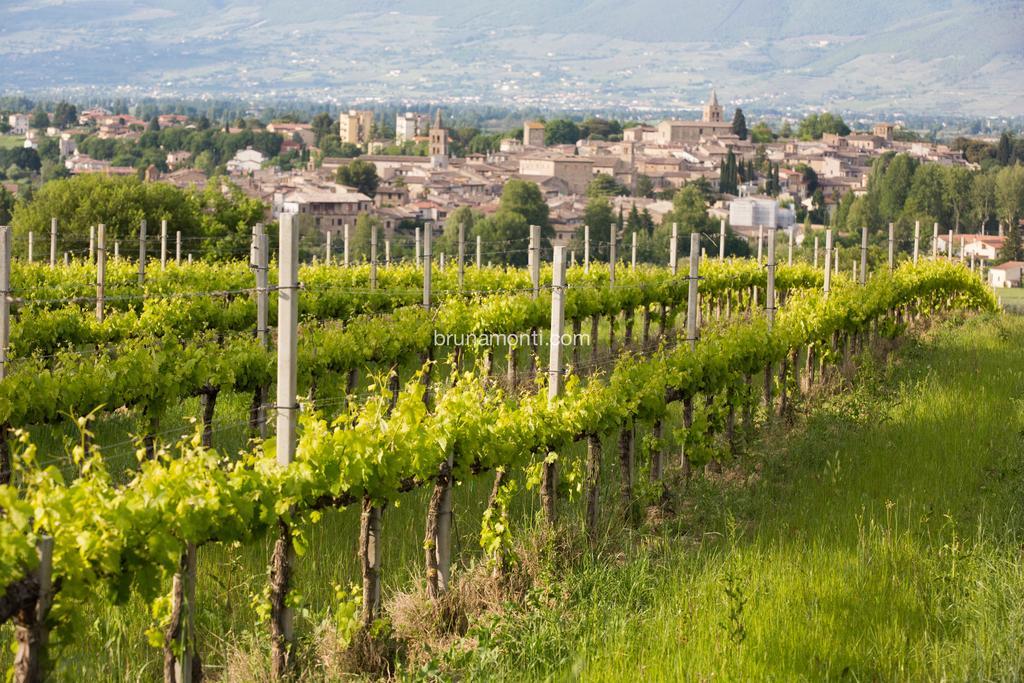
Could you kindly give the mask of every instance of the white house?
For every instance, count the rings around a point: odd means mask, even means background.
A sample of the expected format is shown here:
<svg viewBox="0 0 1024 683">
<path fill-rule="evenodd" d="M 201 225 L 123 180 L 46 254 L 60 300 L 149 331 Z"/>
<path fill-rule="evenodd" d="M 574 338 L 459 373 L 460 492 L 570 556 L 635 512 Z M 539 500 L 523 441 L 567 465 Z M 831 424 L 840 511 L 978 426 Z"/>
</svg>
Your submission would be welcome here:
<svg viewBox="0 0 1024 683">
<path fill-rule="evenodd" d="M 965 258 L 970 258 L 972 255 L 978 258 L 989 260 L 995 259 L 999 250 L 1002 248 L 1005 238 L 1000 236 L 982 235 L 969 235 L 965 237 L 963 249 L 963 254 Z M 954 242 L 958 239 L 954 236 Z"/>
<path fill-rule="evenodd" d="M 24 135 L 28 132 L 30 119 L 29 114 L 17 113 L 13 113 L 8 116 L 8 123 L 11 128 L 11 134 L 16 135 Z"/>
<path fill-rule="evenodd" d="M 997 266 L 991 267 L 988 272 L 989 278 L 989 285 L 994 288 L 1017 287 L 1021 286 L 1021 275 L 1024 268 L 1024 262 L 1016 261 L 1010 261 Z"/>
<path fill-rule="evenodd" d="M 764 197 L 741 197 L 732 201 L 729 206 L 729 220 L 732 228 L 756 228 L 757 226 L 774 227 L 787 229 L 795 223 L 795 213 L 792 208 L 781 207 L 775 199 Z"/>
<path fill-rule="evenodd" d="M 227 169 L 230 174 L 241 174 L 254 172 L 260 170 L 264 161 L 264 157 L 262 153 L 251 148 L 243 150 L 239 150 L 232 159 L 228 161 L 226 165 Z"/>
</svg>

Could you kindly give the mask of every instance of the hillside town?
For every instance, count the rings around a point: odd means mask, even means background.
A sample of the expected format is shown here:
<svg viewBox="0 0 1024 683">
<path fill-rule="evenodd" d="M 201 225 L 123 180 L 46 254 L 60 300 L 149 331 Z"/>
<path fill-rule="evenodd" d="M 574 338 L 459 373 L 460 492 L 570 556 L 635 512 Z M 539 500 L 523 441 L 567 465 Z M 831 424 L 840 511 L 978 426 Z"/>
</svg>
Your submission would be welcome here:
<svg viewBox="0 0 1024 683">
<path fill-rule="evenodd" d="M 706 198 L 708 220 L 727 223 L 734 234 L 752 241 L 767 226 L 793 231 L 798 245 L 809 229 L 832 223 L 847 203 L 867 193 L 874 160 L 903 154 L 918 163 L 979 170 L 962 149 L 905 135 L 895 124 L 880 122 L 866 130 L 852 131 L 839 119 L 824 113 L 816 135 L 797 135 L 787 123 L 777 135 L 762 122 L 748 130 L 741 109 L 729 116 L 712 88 L 697 119 L 666 119 L 653 124 L 607 122 L 606 135 L 565 132 L 565 121 L 524 120 L 520 129 L 496 136 L 485 150 L 456 153 L 453 128 L 444 111 L 398 113 L 393 121 L 382 121 L 370 110 L 347 110 L 335 119 L 322 115 L 311 121 L 276 120 L 263 125 L 254 120 L 225 125 L 221 134 L 237 140 L 216 166 L 202 153 L 149 143 L 152 164 L 120 165 L 109 145 L 145 144 L 148 136 L 172 140 L 171 132 L 209 131 L 210 122 L 178 114 L 159 114 L 148 120 L 99 108 L 81 111 L 63 128 L 56 125 L 61 112 L 8 115 L 6 136 L 22 136 L 25 150 L 48 145 L 61 162 L 52 177 L 84 175 L 139 176 L 147 182 L 169 183 L 180 188 L 204 188 L 212 173 L 224 174 L 248 196 L 263 203 L 268 222 L 285 213 L 300 215 L 324 235 L 339 237 L 363 214 L 378 223 L 387 240 L 411 239 L 414 230 L 429 220 L 443 225 L 449 215 L 464 206 L 485 217 L 497 213 L 503 188 L 513 179 L 535 183 L 547 204 L 552 244 L 569 245 L 581 227 L 596 184 L 616 215 L 642 215 L 649 225 L 660 225 L 673 211 L 675 193 L 687 184 L 699 187 Z M 965 251 L 992 260 L 1002 247 L 1004 222 L 999 221 L 990 235 L 975 235 L 964 245 Z M 20 185 L 7 180 L 6 191 L 17 194 Z M 984 233 L 984 222 L 964 232 Z M 324 117 L 331 127 L 325 135 Z"/>
</svg>

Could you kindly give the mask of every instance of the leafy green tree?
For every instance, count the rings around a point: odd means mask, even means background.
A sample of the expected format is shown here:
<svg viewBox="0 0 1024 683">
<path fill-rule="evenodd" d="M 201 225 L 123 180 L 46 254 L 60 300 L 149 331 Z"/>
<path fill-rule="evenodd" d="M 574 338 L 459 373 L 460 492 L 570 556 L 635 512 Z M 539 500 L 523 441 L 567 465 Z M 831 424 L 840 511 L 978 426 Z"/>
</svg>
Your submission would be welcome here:
<svg viewBox="0 0 1024 683">
<path fill-rule="evenodd" d="M 338 183 L 352 187 L 371 198 L 375 196 L 379 183 L 379 179 L 374 164 L 360 159 L 355 159 L 346 165 L 339 167 L 336 177 Z"/>
<path fill-rule="evenodd" d="M 644 174 L 638 174 L 636 180 L 636 189 L 635 196 L 640 197 L 652 197 L 654 193 L 654 184 L 652 179 L 648 176 Z"/>
<path fill-rule="evenodd" d="M 918 163 L 915 159 L 906 154 L 897 154 L 885 167 L 884 172 L 878 180 L 878 186 L 872 189 L 878 192 L 878 206 L 883 220 L 894 221 L 898 219 L 910 193 Z"/>
<path fill-rule="evenodd" d="M 936 164 L 921 164 L 916 168 L 904 208 L 901 214 L 905 223 L 909 224 L 912 220 L 920 220 L 924 226 L 937 221 L 942 225 L 948 225 L 947 206 L 945 199 L 945 191 L 944 174 L 942 168 Z"/>
<path fill-rule="evenodd" d="M 336 121 L 325 111 L 314 116 L 311 121 L 312 130 L 315 136 L 315 145 L 322 148 L 322 144 L 325 138 L 334 133 Z"/>
<path fill-rule="evenodd" d="M 970 212 L 971 193 L 973 182 L 972 172 L 962 166 L 950 166 L 944 168 L 943 185 L 943 196 L 946 204 L 950 208 L 956 233 L 960 232 L 962 218 Z"/>
<path fill-rule="evenodd" d="M 50 119 L 47 113 L 42 108 L 38 108 L 33 113 L 30 119 L 30 127 L 36 129 L 44 130 L 50 126 Z"/>
<path fill-rule="evenodd" d="M 583 222 L 589 228 L 591 244 L 590 255 L 592 260 L 607 262 L 609 258 L 611 231 L 615 225 L 615 216 L 607 197 L 602 195 L 596 195 L 589 200 L 584 211 Z M 579 226 L 569 247 L 579 254 L 583 254 L 585 242 L 583 226 Z"/>
<path fill-rule="evenodd" d="M 820 139 L 826 132 L 843 136 L 850 134 L 850 129 L 840 116 L 826 112 L 821 114 L 812 114 L 806 117 L 800 122 L 798 134 L 800 138 L 805 140 Z"/>
<path fill-rule="evenodd" d="M 783 139 L 789 139 L 793 137 L 792 127 L 789 121 L 784 121 L 782 126 L 779 132 L 779 137 Z"/>
<path fill-rule="evenodd" d="M 6 188 L 0 185 L 0 225 L 6 225 L 10 223 L 14 211 L 15 203 L 15 198 L 13 194 L 9 192 Z"/>
<path fill-rule="evenodd" d="M 528 261 L 528 252 L 525 246 L 529 237 L 529 223 L 523 215 L 506 209 L 499 209 L 495 214 L 477 221 L 474 226 L 474 232 L 480 236 L 486 251 L 496 262 L 516 266 L 525 266 Z"/>
<path fill-rule="evenodd" d="M 1010 131 L 1003 131 L 998 141 L 995 156 L 996 160 L 999 165 L 1004 166 L 1010 163 L 1013 157 L 1013 139 Z"/>
<path fill-rule="evenodd" d="M 361 212 L 357 217 L 350 240 L 350 257 L 356 261 L 369 261 L 371 249 L 372 226 L 376 225 L 378 230 L 378 239 L 383 240 L 380 218 L 376 216 L 372 216 L 365 212 Z"/>
<path fill-rule="evenodd" d="M 1024 166 L 1018 164 L 1001 168 L 996 175 L 995 182 L 995 204 L 999 221 L 1008 228 L 1015 226 L 1024 215 Z"/>
<path fill-rule="evenodd" d="M 997 255 L 998 259 L 1003 262 L 1024 260 L 1024 243 L 1021 238 L 1019 223 L 1014 222 L 1010 224 L 1005 236 L 1005 240 Z"/>
<path fill-rule="evenodd" d="M 438 253 L 444 252 L 455 257 L 458 252 L 458 243 L 459 227 L 463 226 L 467 247 L 467 259 L 471 253 L 475 253 L 475 225 L 483 217 L 468 206 L 460 206 L 449 214 L 444 224 L 444 231 L 435 241 L 433 245 L 434 250 Z"/>
<path fill-rule="evenodd" d="M 524 218 L 528 224 L 541 226 L 543 235 L 550 238 L 554 236 L 549 220 L 549 208 L 540 191 L 539 186 L 535 183 L 518 179 L 511 179 L 504 185 L 499 204 L 500 210 L 516 213 Z"/>
<path fill-rule="evenodd" d="M 971 216 L 977 225 L 980 232 L 985 232 L 986 225 L 993 220 L 995 213 L 995 186 L 995 175 L 991 173 L 979 173 L 974 178 L 971 193 Z"/>
<path fill-rule="evenodd" d="M 730 194 L 734 195 L 738 194 L 739 174 L 736 157 L 732 149 L 729 149 L 726 158 L 722 163 L 720 169 L 719 191 L 724 194 Z"/>
<path fill-rule="evenodd" d="M 624 196 L 629 194 L 629 190 L 615 180 L 612 176 L 602 173 L 598 173 L 591 181 L 588 185 L 586 193 L 588 197 L 607 196 Z"/>
<path fill-rule="evenodd" d="M 732 122 L 732 132 L 742 140 L 746 140 L 748 131 L 745 116 L 741 108 L 736 108 Z"/>
<path fill-rule="evenodd" d="M 247 247 L 251 234 L 251 225 L 262 219 L 266 207 L 263 203 L 247 196 L 236 186 L 222 178 L 212 178 L 202 193 L 193 189 L 182 190 L 165 183 L 144 183 L 135 177 L 110 177 L 99 174 L 86 174 L 47 182 L 37 191 L 31 201 L 17 204 L 11 222 L 16 234 L 23 235 L 30 231 L 40 234 L 48 233 L 51 218 L 56 216 L 61 227 L 61 235 L 76 239 L 86 239 L 90 226 L 104 223 L 112 240 L 137 237 L 140 221 L 145 218 L 151 227 L 165 219 L 186 237 L 200 238 L 200 253 L 217 258 L 233 258 Z"/>
<path fill-rule="evenodd" d="M 78 116 L 76 106 L 65 101 L 61 101 L 56 105 L 52 121 L 52 125 L 61 129 L 66 128 L 77 123 Z"/>
<path fill-rule="evenodd" d="M 574 144 L 581 139 L 579 126 L 574 122 L 568 119 L 555 119 L 545 123 L 545 144 L 549 145 L 566 144 Z"/>
</svg>

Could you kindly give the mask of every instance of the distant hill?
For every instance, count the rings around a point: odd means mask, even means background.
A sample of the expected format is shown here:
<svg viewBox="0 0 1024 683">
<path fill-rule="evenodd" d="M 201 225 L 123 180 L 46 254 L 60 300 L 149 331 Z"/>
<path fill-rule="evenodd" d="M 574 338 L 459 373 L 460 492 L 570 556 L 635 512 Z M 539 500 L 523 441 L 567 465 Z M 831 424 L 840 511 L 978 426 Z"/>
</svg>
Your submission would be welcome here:
<svg viewBox="0 0 1024 683">
<path fill-rule="evenodd" d="M 0 6 L 0 89 L 33 91 L 90 88 L 107 91 L 122 85 L 153 94 L 293 95 L 326 98 L 438 99 L 457 98 L 584 108 L 615 102 L 654 107 L 696 107 L 713 83 L 728 103 L 775 108 L 813 106 L 920 113 L 1024 115 L 1024 4 L 1019 0 L 859 0 L 855 3 L 805 0 L 519 0 L 502 4 L 483 0 L 320 0 L 9 0 Z"/>
</svg>

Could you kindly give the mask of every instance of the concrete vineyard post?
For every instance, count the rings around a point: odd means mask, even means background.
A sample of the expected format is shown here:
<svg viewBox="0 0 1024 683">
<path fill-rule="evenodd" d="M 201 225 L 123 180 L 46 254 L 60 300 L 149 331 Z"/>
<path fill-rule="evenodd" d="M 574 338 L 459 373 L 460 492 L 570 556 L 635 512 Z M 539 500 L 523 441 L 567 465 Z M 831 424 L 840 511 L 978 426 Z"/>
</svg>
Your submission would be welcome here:
<svg viewBox="0 0 1024 683">
<path fill-rule="evenodd" d="M 540 287 L 540 226 L 535 225 L 531 225 L 528 258 L 530 274 L 533 292 L 533 297 L 538 298 Z"/>
<path fill-rule="evenodd" d="M 952 261 L 953 255 L 953 230 L 949 230 L 947 237 L 947 260 Z"/>
<path fill-rule="evenodd" d="M 764 226 L 759 224 L 758 226 L 757 261 L 759 265 L 763 262 L 764 232 Z"/>
<path fill-rule="evenodd" d="M 859 282 L 862 286 L 866 284 L 867 278 L 868 237 L 868 231 L 866 226 L 862 226 L 861 242 L 860 275 Z"/>
<path fill-rule="evenodd" d="M 58 222 L 56 218 L 51 218 L 50 241 L 50 254 L 49 263 L 50 267 L 56 267 L 57 247 L 57 238 Z"/>
<path fill-rule="evenodd" d="M 773 325 L 775 314 L 775 275 L 776 267 L 775 254 L 776 250 L 775 245 L 775 228 L 769 227 L 767 234 L 768 239 L 767 252 L 766 283 L 765 310 L 770 330 Z"/>
<path fill-rule="evenodd" d="M 95 249 L 95 226 L 90 226 L 88 249 L 88 261 L 90 264 L 94 263 Z"/>
<path fill-rule="evenodd" d="M 6 226 L 0 226 L 0 379 L 6 378 L 10 332 L 10 312 L 11 248 L 11 228 Z"/>
<path fill-rule="evenodd" d="M 920 233 L 920 221 L 915 221 L 914 243 L 913 246 L 913 263 L 916 265 L 918 262 L 919 253 Z"/>
<path fill-rule="evenodd" d="M 482 238 L 479 234 L 476 237 L 476 251 L 475 264 L 477 269 L 480 269 L 482 266 Z"/>
<path fill-rule="evenodd" d="M 548 402 L 555 402 L 562 391 L 563 349 L 562 341 L 564 326 L 565 283 L 566 271 L 565 247 L 557 246 L 554 251 L 552 279 L 551 316 L 549 347 L 548 380 Z M 556 516 L 557 463 L 545 461 L 543 466 L 541 488 L 542 505 L 546 519 L 550 525 L 554 524 Z"/>
<path fill-rule="evenodd" d="M 385 252 L 385 266 L 391 266 L 391 240 L 386 238 L 384 242 Z"/>
<path fill-rule="evenodd" d="M 146 230 L 147 226 L 145 218 L 140 222 L 139 237 L 139 251 L 138 274 L 138 282 L 141 287 L 145 282 L 146 258 Z"/>
<path fill-rule="evenodd" d="M 167 252 L 167 248 L 168 228 L 166 219 L 161 221 L 160 244 L 160 256 L 161 270 L 166 270 Z"/>
<path fill-rule="evenodd" d="M 724 218 L 720 219 L 719 244 L 719 261 L 723 261 L 725 256 L 726 246 L 726 223 Z"/>
<path fill-rule="evenodd" d="M 29 231 L 27 238 L 27 260 L 29 264 L 32 264 L 34 260 L 34 235 L 33 231 Z"/>
<path fill-rule="evenodd" d="M 180 230 L 176 231 L 175 256 L 175 264 L 179 266 L 181 265 L 182 243 L 182 234 Z"/>
<path fill-rule="evenodd" d="M 98 248 L 97 252 L 96 271 L 96 306 L 95 313 L 97 322 L 103 322 L 104 318 L 105 279 L 106 263 L 106 251 L 105 228 L 105 224 L 99 224 L 97 232 L 97 244 Z"/>
<path fill-rule="evenodd" d="M 297 413 L 297 334 L 298 312 L 298 231 L 290 214 L 281 214 L 279 221 L 278 349 L 277 361 L 276 440 L 276 459 L 280 467 L 287 467 L 295 457 Z M 289 525 L 279 519 L 271 570 L 271 636 L 272 653 L 271 672 L 274 679 L 281 680 L 288 671 L 293 639 L 293 611 L 285 602 L 290 587 L 294 550 Z"/>
<path fill-rule="evenodd" d="M 465 225 L 461 221 L 458 228 L 458 284 L 460 289 L 464 288 L 465 266 Z"/>
<path fill-rule="evenodd" d="M 637 236 L 636 231 L 632 232 L 631 255 L 631 269 L 634 270 L 636 269 L 637 257 Z"/>
<path fill-rule="evenodd" d="M 431 308 L 431 277 L 432 255 L 431 251 L 432 235 L 432 223 L 428 221 L 425 225 L 423 237 L 423 307 L 428 310 Z"/>
<path fill-rule="evenodd" d="M 678 270 L 678 230 L 676 222 L 672 223 L 672 230 L 669 243 L 669 266 L 673 275 L 677 274 Z"/>
<path fill-rule="evenodd" d="M 371 290 L 377 290 L 377 272 L 378 250 L 378 227 L 376 221 L 371 221 L 370 230 L 370 286 Z"/>
<path fill-rule="evenodd" d="M 350 226 L 346 223 L 344 227 L 343 239 L 344 243 L 343 264 L 347 268 L 350 264 Z"/>
<path fill-rule="evenodd" d="M 895 238 L 894 225 L 891 221 L 888 225 L 888 267 L 890 272 L 892 272 L 895 266 Z"/>
<path fill-rule="evenodd" d="M 610 227 L 609 258 L 609 286 L 614 288 L 615 282 L 615 265 L 617 257 L 616 248 L 617 237 L 616 227 L 613 223 Z"/>
<path fill-rule="evenodd" d="M 829 298 L 831 279 L 832 235 L 832 231 L 829 227 L 826 231 L 826 236 L 824 270 L 824 281 L 823 290 L 825 298 Z"/>
<path fill-rule="evenodd" d="M 699 233 L 691 233 L 689 260 L 690 267 L 689 272 L 686 335 L 691 349 L 695 349 L 697 338 L 697 308 L 699 304 L 698 292 L 699 282 L 700 238 Z"/>
<path fill-rule="evenodd" d="M 326 235 L 325 254 L 325 265 L 330 266 L 332 262 L 332 239 L 333 231 L 328 230 Z"/>
<path fill-rule="evenodd" d="M 932 259 L 935 260 L 938 258 L 937 242 L 939 233 L 939 223 L 934 221 L 933 228 L 933 236 L 931 248 L 932 254 Z"/>
</svg>

